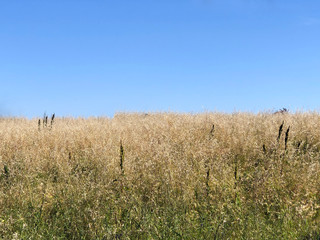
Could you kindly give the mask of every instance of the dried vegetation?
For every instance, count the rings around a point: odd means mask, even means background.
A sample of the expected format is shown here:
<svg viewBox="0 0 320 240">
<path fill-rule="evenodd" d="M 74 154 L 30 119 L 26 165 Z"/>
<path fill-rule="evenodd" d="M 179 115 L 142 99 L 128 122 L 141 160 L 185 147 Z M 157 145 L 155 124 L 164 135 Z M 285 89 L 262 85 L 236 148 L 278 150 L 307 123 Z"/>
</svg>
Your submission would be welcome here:
<svg viewBox="0 0 320 240">
<path fill-rule="evenodd" d="M 156 114 L 117 114 L 113 119 L 101 118 L 77 119 L 52 117 L 49 124 L 47 115 L 43 121 L 18 118 L 0 118 L 0 239 L 320 239 L 320 115 L 315 113 L 277 114 L 265 113 L 255 114 L 241 113 L 227 114 L 211 113 L 191 115 L 187 114 L 160 113 Z"/>
</svg>

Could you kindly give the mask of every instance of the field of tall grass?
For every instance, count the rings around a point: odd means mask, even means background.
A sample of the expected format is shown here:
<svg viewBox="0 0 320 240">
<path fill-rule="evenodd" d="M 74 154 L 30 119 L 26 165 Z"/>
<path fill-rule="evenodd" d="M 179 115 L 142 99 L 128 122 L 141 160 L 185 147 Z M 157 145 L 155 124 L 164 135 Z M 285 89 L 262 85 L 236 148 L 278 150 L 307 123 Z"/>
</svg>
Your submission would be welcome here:
<svg viewBox="0 0 320 240">
<path fill-rule="evenodd" d="M 320 113 L 306 113 L 284 114 L 261 113 L 257 114 L 245 113 L 224 114 L 220 113 L 186 114 L 163 113 L 137 114 L 118 114 L 111 118 L 57 118 L 51 123 L 36 119 L 0 118 L 0 239 L 302 239 L 320 239 Z"/>
</svg>

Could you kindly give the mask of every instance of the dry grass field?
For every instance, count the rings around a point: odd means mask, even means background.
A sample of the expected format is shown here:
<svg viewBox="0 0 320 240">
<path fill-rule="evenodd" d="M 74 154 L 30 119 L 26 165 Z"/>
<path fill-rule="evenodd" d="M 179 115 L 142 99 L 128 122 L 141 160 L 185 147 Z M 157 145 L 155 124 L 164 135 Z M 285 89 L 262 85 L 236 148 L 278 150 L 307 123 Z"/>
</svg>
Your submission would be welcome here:
<svg viewBox="0 0 320 240">
<path fill-rule="evenodd" d="M 281 114 L 264 113 L 256 114 L 244 113 L 224 114 L 218 113 L 188 114 L 161 113 L 147 114 L 117 114 L 113 119 L 103 118 L 56 118 L 51 127 L 50 118 L 47 126 L 43 126 L 42 119 L 38 127 L 38 119 L 0 118 L 0 239 L 302 239 L 320 239 L 320 114 L 311 113 Z"/>
</svg>

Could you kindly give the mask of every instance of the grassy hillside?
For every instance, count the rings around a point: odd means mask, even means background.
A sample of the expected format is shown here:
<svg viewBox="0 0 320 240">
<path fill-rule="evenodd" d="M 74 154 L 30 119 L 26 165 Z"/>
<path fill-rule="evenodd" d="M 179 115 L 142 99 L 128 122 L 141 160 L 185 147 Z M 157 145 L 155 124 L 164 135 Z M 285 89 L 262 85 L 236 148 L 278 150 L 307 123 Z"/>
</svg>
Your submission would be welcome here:
<svg viewBox="0 0 320 240">
<path fill-rule="evenodd" d="M 101 118 L 82 119 L 56 118 L 51 128 L 50 120 L 46 128 L 42 123 L 38 130 L 38 120 L 0 118 L 0 239 L 302 239 L 320 239 L 320 115 L 316 113 L 286 114 L 249 114 L 245 113 L 227 114 L 164 114 L 118 114 L 113 119 Z"/>
</svg>

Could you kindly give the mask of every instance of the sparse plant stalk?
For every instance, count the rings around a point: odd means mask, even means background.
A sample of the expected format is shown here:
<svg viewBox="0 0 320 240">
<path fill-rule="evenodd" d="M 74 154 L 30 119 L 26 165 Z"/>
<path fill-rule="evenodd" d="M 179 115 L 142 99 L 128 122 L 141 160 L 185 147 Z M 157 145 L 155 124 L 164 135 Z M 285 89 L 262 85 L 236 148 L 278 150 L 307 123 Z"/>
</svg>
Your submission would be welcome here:
<svg viewBox="0 0 320 240">
<path fill-rule="evenodd" d="M 124 149 L 123 144 L 121 139 L 120 144 L 120 166 L 121 174 L 124 175 L 124 166 L 123 168 L 124 160 Z"/>
<path fill-rule="evenodd" d="M 39 118 L 38 123 L 38 131 L 41 131 L 41 120 Z"/>
<path fill-rule="evenodd" d="M 47 127 L 48 117 L 46 113 L 44 113 L 43 120 L 43 128 Z"/>
<path fill-rule="evenodd" d="M 278 144 L 279 143 L 283 129 L 284 123 L 284 121 L 283 121 L 279 128 L 278 136 L 277 139 Z"/>
<path fill-rule="evenodd" d="M 206 171 L 206 184 L 205 182 L 206 186 L 206 193 L 207 197 L 209 197 L 210 189 L 209 183 L 210 177 L 210 170 L 208 161 L 207 160 L 205 165 Z"/>
<path fill-rule="evenodd" d="M 287 150 L 287 146 L 289 135 L 290 127 L 290 125 L 286 131 L 285 136 L 285 150 Z"/>
<path fill-rule="evenodd" d="M 51 122 L 50 124 L 51 130 L 54 122 L 55 117 L 55 113 L 53 113 L 51 118 Z"/>
<path fill-rule="evenodd" d="M 238 160 L 236 155 L 234 163 L 234 181 L 235 181 L 234 185 L 235 193 L 235 197 L 234 202 L 237 203 L 238 197 L 238 188 L 237 190 L 238 186 Z"/>
<path fill-rule="evenodd" d="M 234 174 L 235 184 L 234 188 L 236 189 L 237 185 L 238 175 L 238 161 L 239 160 L 235 159 L 234 166 Z"/>
<path fill-rule="evenodd" d="M 290 126 L 289 126 L 286 131 L 285 136 L 285 149 L 284 153 L 280 156 L 281 161 L 280 165 L 281 164 L 280 173 L 281 177 L 283 174 L 284 167 L 285 165 L 287 160 L 286 158 L 288 147 L 288 140 L 289 136 Z"/>
<path fill-rule="evenodd" d="M 215 125 L 213 124 L 209 134 L 209 137 L 212 138 L 214 137 Z"/>
</svg>

